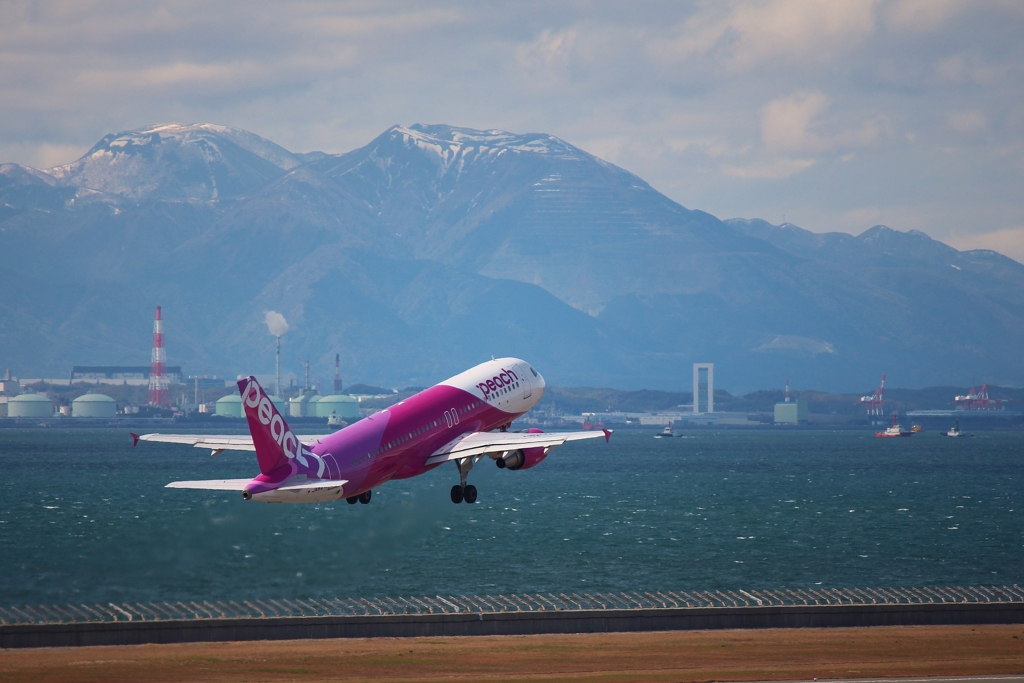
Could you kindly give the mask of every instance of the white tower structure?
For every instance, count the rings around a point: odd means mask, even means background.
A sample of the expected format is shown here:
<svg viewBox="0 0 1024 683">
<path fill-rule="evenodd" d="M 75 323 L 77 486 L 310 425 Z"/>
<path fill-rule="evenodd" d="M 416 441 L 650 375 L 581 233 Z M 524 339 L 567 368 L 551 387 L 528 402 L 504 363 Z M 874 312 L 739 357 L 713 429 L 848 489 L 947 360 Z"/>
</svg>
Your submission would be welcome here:
<svg viewBox="0 0 1024 683">
<path fill-rule="evenodd" d="M 714 363 L 693 363 L 693 413 L 699 414 L 699 388 L 700 370 L 707 370 L 707 413 L 714 413 L 713 399 L 714 387 Z"/>
<path fill-rule="evenodd" d="M 281 374 L 281 362 L 280 360 L 281 336 L 277 334 L 276 339 L 276 393 L 278 397 L 282 397 Z"/>
</svg>

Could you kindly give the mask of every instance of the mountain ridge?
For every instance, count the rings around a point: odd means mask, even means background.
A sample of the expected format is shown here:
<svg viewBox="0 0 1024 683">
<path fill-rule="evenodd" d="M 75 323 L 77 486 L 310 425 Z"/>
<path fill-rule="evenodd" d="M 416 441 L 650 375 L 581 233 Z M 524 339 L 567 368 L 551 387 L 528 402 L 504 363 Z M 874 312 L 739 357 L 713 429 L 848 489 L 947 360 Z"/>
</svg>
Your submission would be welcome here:
<svg viewBox="0 0 1024 683">
<path fill-rule="evenodd" d="M 152 305 L 163 304 L 171 357 L 201 372 L 234 373 L 270 367 L 272 340 L 261 325 L 265 310 L 279 310 L 294 324 L 286 340 L 291 368 L 308 358 L 315 366 L 332 367 L 335 352 L 360 379 L 375 384 L 428 384 L 490 355 L 529 355 L 557 383 L 658 389 L 688 387 L 690 362 L 716 361 L 720 385 L 737 390 L 774 386 L 786 378 L 827 389 L 857 389 L 886 371 L 903 385 L 1024 383 L 1024 362 L 1014 350 L 1024 345 L 1024 265 L 991 251 L 958 251 L 921 233 L 875 226 L 859 234 L 817 233 L 755 219 L 721 219 L 670 200 L 637 176 L 552 136 L 423 124 L 391 127 L 362 147 L 343 154 L 293 153 L 252 133 L 213 124 L 163 124 L 107 135 L 79 160 L 44 172 L 8 163 L 0 167 L 0 244 L 13 266 L 0 279 L 11 295 L 0 303 L 0 359 L 60 376 L 70 364 L 145 362 Z M 67 300 L 55 306 L 55 286 Z"/>
</svg>

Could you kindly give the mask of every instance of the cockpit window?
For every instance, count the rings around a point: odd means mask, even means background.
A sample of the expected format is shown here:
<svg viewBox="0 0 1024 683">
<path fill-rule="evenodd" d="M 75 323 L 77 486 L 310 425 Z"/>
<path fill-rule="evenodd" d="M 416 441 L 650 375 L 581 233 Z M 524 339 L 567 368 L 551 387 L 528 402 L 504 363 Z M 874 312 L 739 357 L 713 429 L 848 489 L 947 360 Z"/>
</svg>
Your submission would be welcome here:
<svg viewBox="0 0 1024 683">
<path fill-rule="evenodd" d="M 534 377 L 538 377 L 538 373 L 530 366 L 530 370 Z"/>
</svg>

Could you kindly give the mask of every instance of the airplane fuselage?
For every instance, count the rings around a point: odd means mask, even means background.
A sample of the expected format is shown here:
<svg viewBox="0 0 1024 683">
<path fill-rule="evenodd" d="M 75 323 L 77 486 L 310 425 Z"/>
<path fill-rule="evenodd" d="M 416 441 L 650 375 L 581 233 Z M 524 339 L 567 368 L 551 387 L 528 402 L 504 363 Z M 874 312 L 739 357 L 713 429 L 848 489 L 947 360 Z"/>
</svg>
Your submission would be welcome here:
<svg viewBox="0 0 1024 683">
<path fill-rule="evenodd" d="M 516 358 L 504 358 L 483 363 L 306 446 L 325 464 L 321 480 L 345 480 L 344 497 L 353 497 L 391 480 L 418 476 L 441 463 L 427 464 L 429 456 L 454 438 L 467 432 L 487 432 L 507 425 L 533 407 L 543 395 L 545 384 L 543 377 L 526 362 Z M 254 498 L 260 498 L 261 491 L 271 492 L 280 481 L 272 473 L 258 476 L 247 489 Z"/>
</svg>

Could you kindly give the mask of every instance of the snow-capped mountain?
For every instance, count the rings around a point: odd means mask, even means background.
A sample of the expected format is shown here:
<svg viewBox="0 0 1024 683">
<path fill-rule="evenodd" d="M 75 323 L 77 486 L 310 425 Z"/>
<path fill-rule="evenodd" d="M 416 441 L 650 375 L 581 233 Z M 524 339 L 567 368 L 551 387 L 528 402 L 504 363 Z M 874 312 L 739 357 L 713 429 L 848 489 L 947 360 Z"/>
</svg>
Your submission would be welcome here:
<svg viewBox="0 0 1024 683">
<path fill-rule="evenodd" d="M 202 201 L 234 196 L 260 188 L 280 174 L 303 163 L 300 157 L 265 139 L 243 130 L 209 124 L 165 124 L 106 136 L 81 158 L 73 163 L 48 169 L 46 173 L 65 185 L 83 190 L 82 196 L 96 193 L 137 202 L 152 199 Z"/>
<path fill-rule="evenodd" d="M 170 357 L 195 371 L 234 374 L 270 368 L 273 340 L 262 323 L 265 310 L 280 310 L 290 322 L 285 363 L 297 369 L 306 358 L 326 375 L 340 352 L 347 375 L 376 384 L 424 384 L 493 354 L 529 357 L 556 383 L 676 389 L 688 385 L 692 361 L 714 361 L 720 384 L 736 391 L 774 385 L 788 377 L 799 387 L 861 389 L 885 371 L 899 385 L 1024 383 L 1024 266 L 990 251 L 959 252 L 922 234 L 876 226 L 859 235 L 813 234 L 789 224 L 777 226 L 756 219 L 724 221 L 671 201 L 636 176 L 550 135 L 482 131 L 439 125 L 393 126 L 365 146 L 344 154 L 295 154 L 246 131 L 221 126 L 172 124 L 108 135 L 80 160 L 45 172 L 9 164 L 0 167 L 0 287 L 0 358 L 23 374 L 63 374 L 71 364 L 145 363 L 153 305 L 163 305 Z"/>
</svg>

